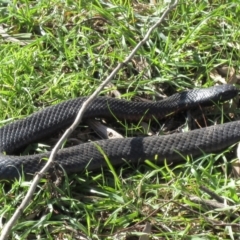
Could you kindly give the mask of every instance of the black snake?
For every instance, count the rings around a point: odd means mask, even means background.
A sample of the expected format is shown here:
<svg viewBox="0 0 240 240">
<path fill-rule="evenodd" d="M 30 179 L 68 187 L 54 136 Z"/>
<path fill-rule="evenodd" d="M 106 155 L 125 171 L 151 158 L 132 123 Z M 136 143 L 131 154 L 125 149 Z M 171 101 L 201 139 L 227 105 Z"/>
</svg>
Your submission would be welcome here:
<svg viewBox="0 0 240 240">
<path fill-rule="evenodd" d="M 86 168 L 90 170 L 96 170 L 107 165 L 105 160 L 98 148 L 99 146 L 111 161 L 114 166 L 122 163 L 126 161 L 136 162 L 148 159 L 161 163 L 165 158 L 169 162 L 175 162 L 182 159 L 179 154 L 196 156 L 202 154 L 202 152 L 208 153 L 221 150 L 235 143 L 240 140 L 240 121 L 236 121 L 223 124 L 190 131 L 186 133 L 180 133 L 164 136 L 140 137 L 120 139 L 104 140 L 93 142 L 89 142 L 60 150 L 57 155 L 55 161 L 59 164 L 69 173 L 81 171 Z M 66 101 L 44 109 L 31 115 L 25 119 L 16 121 L 0 128 L 0 152 L 8 154 L 0 154 L 0 179 L 12 179 L 20 176 L 23 171 L 25 175 L 30 176 L 41 169 L 46 162 L 40 159 L 48 157 L 50 153 L 22 156 L 10 155 L 18 150 L 31 143 L 48 136 L 59 130 L 68 126 L 72 123 L 77 113 L 86 97 Z M 170 97 L 158 102 L 134 102 L 105 97 L 99 97 L 90 105 L 85 113 L 84 118 L 95 118 L 93 117 L 107 118 L 113 116 L 118 119 L 133 120 L 156 118 L 159 119 L 176 112 L 202 105 L 210 105 L 214 102 L 227 100 L 232 98 L 237 95 L 238 91 L 234 86 L 228 84 L 204 89 L 192 90 L 175 94 Z"/>
</svg>

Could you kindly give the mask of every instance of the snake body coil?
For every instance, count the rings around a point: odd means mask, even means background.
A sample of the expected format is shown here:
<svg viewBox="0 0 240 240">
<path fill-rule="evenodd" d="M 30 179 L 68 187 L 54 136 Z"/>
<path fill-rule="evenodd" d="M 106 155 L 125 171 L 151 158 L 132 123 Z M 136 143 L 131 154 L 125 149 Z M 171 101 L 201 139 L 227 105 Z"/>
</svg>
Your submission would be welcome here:
<svg viewBox="0 0 240 240">
<path fill-rule="evenodd" d="M 169 162 L 181 160 L 179 153 L 183 155 L 191 155 L 196 156 L 206 152 L 206 153 L 218 151 L 227 147 L 240 140 L 240 121 L 236 121 L 220 125 L 213 126 L 191 131 L 186 133 L 181 133 L 165 136 L 141 137 L 120 139 L 104 140 L 86 143 L 60 150 L 57 155 L 55 160 L 64 168 L 67 173 L 77 172 L 85 169 L 94 170 L 104 167 L 106 163 L 103 156 L 98 149 L 97 145 L 102 149 L 111 161 L 113 165 L 118 165 L 126 161 L 136 162 L 147 159 L 152 160 L 156 160 L 159 164 L 166 158 Z M 204 89 L 192 90 L 176 94 L 162 101 L 152 103 L 146 102 L 133 102 L 104 97 L 100 97 L 94 100 L 85 113 L 84 118 L 104 117 L 105 118 L 114 116 L 119 119 L 134 120 L 154 118 L 160 119 L 170 114 L 187 109 L 193 108 L 200 105 L 210 105 L 214 102 L 227 100 L 237 95 L 238 91 L 233 85 L 223 85 Z M 23 147 L 30 143 L 51 135 L 55 132 L 70 125 L 76 116 L 79 109 L 86 98 L 83 97 L 61 103 L 47 108 L 31 115 L 23 120 L 19 120 L 0 128 L 0 152 L 4 152 L 8 154 L 12 154 Z M 12 179 L 18 177 L 23 172 L 27 175 L 32 175 L 41 169 L 46 162 L 40 159 L 48 157 L 49 153 L 24 156 L 4 155 L 0 154 L 0 179 Z"/>
</svg>

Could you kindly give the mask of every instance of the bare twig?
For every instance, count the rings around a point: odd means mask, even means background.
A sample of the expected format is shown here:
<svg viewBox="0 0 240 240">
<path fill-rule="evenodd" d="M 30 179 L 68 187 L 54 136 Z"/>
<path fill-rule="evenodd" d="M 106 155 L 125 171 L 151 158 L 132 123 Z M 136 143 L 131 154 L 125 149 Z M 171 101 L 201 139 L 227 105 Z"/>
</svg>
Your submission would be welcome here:
<svg viewBox="0 0 240 240">
<path fill-rule="evenodd" d="M 226 223 L 222 222 L 220 223 L 214 223 L 214 226 L 223 226 L 223 227 L 227 226 L 236 227 L 240 228 L 240 224 L 234 223 Z"/>
<path fill-rule="evenodd" d="M 161 17 L 147 32 L 144 38 L 137 45 L 122 63 L 118 64 L 116 68 L 112 72 L 100 85 L 95 91 L 82 105 L 73 124 L 68 128 L 54 147 L 46 164 L 39 173 L 36 174 L 30 187 L 25 197 L 22 202 L 8 222 L 5 225 L 1 233 L 0 240 L 6 240 L 12 228 L 15 223 L 19 218 L 30 201 L 41 178 L 49 169 L 54 161 L 57 152 L 68 137 L 80 123 L 83 115 L 86 109 L 100 92 L 104 87 L 105 85 L 109 83 L 116 74 L 123 66 L 129 62 L 134 55 L 139 49 L 148 39 L 153 30 L 161 24 L 163 20 L 167 15 L 177 4 L 179 0 L 175 0 L 175 2 L 168 7 L 163 13 Z"/>
<path fill-rule="evenodd" d="M 18 40 L 18 39 L 11 37 L 5 30 L 2 24 L 0 26 L 0 35 L 6 42 L 10 42 L 20 44 L 18 45 L 24 46 L 28 44 L 27 42 Z"/>
<path fill-rule="evenodd" d="M 224 203 L 224 198 L 223 198 L 211 190 L 204 186 L 200 186 L 200 189 L 211 196 L 211 197 L 220 203 Z"/>
</svg>

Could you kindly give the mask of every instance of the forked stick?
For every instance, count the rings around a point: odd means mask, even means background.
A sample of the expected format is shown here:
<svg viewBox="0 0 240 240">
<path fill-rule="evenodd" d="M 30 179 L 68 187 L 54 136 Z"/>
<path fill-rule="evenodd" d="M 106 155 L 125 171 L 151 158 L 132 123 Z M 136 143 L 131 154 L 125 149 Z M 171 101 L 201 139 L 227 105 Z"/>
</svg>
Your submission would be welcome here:
<svg viewBox="0 0 240 240">
<path fill-rule="evenodd" d="M 161 17 L 147 32 L 145 36 L 136 46 L 123 62 L 118 64 L 117 66 L 111 73 L 100 85 L 95 91 L 82 105 L 73 123 L 64 133 L 51 152 L 50 156 L 47 162 L 40 172 L 36 173 L 32 183 L 27 193 L 22 202 L 13 215 L 9 220 L 4 226 L 1 233 L 0 240 L 7 240 L 8 237 L 12 228 L 30 202 L 37 186 L 41 178 L 49 169 L 54 161 L 57 152 L 65 141 L 74 130 L 78 126 L 82 119 L 83 115 L 87 108 L 98 95 L 101 91 L 112 79 L 123 66 L 128 63 L 139 49 L 148 39 L 153 30 L 159 26 L 170 11 L 178 4 L 178 0 L 175 0 L 175 2 L 169 5 L 163 13 Z"/>
</svg>

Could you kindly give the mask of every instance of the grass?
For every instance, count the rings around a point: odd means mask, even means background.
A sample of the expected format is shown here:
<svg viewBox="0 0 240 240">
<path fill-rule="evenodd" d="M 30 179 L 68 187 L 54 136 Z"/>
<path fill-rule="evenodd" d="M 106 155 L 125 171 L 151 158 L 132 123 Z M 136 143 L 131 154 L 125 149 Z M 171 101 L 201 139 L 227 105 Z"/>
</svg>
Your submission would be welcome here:
<svg viewBox="0 0 240 240">
<path fill-rule="evenodd" d="M 157 166 L 147 161 L 136 167 L 128 164 L 120 168 L 110 168 L 97 172 L 85 172 L 64 177 L 57 183 L 47 179 L 42 180 L 32 201 L 12 230 L 10 239 L 139 239 L 143 229 L 148 222 L 153 226 L 150 235 L 151 239 L 239 239 L 239 202 L 239 180 L 230 175 L 231 161 L 235 158 L 231 147 L 222 153 L 201 156 L 193 161 L 189 156 L 185 162 L 176 166 Z M 164 5 L 161 0 L 152 6 L 146 1 L 123 1 L 119 0 L 103 1 L 98 0 L 86 1 L 62 1 L 58 0 L 24 1 L 6 1 L 0 2 L 0 25 L 10 36 L 6 38 L 0 33 L 0 107 L 0 125 L 2 126 L 14 120 L 19 119 L 47 106 L 72 98 L 91 94 L 99 84 L 142 38 L 149 27 L 158 20 Z M 215 85 L 221 75 L 213 73 L 217 67 L 229 66 L 223 79 L 237 83 L 240 61 L 239 32 L 240 10 L 238 1 L 186 1 L 180 3 L 140 50 L 130 63 L 119 72 L 113 81 L 114 87 L 121 92 L 123 98 L 130 99 L 136 96 L 142 96 L 155 101 L 159 95 L 170 95 L 174 92 L 201 86 L 205 87 Z M 14 212 L 31 184 L 23 179 L 9 184 L 4 181 L 0 182 L 0 227 L 4 224 Z M 203 186 L 225 199 L 229 206 L 214 207 L 207 201 L 216 199 L 204 190 Z M 132 136 L 138 126 L 125 126 L 124 132 L 126 136 Z M 104 89 L 103 95 L 109 91 Z M 234 70 L 236 75 L 230 73 Z"/>
</svg>

